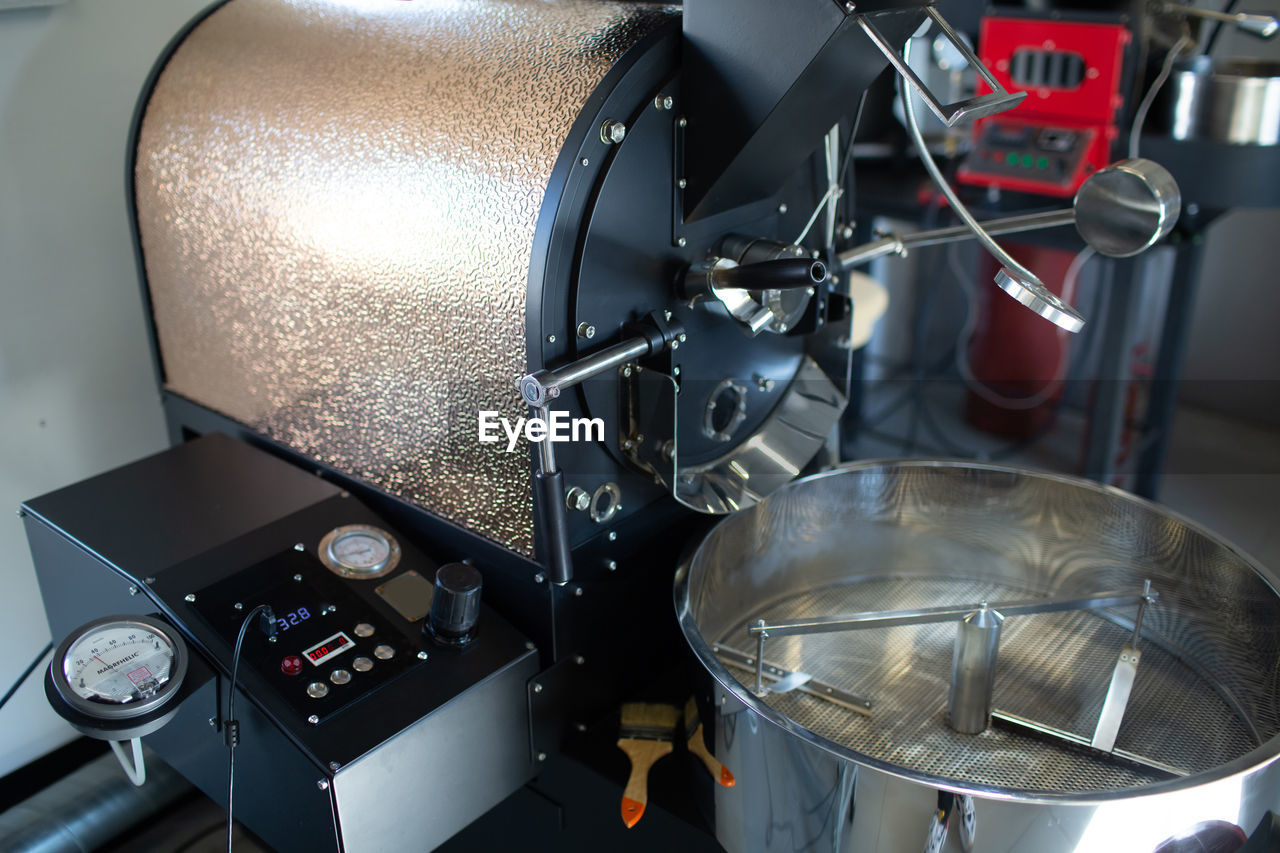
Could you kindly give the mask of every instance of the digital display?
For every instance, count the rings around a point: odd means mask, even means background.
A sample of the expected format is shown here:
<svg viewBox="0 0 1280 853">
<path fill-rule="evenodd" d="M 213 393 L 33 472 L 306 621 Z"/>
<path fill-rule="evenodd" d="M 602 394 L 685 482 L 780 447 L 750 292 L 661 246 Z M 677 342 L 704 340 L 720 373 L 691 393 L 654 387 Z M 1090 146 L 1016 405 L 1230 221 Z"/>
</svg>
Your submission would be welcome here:
<svg viewBox="0 0 1280 853">
<path fill-rule="evenodd" d="M 311 613 L 307 607 L 300 607 L 296 609 L 276 618 L 277 629 L 281 632 L 288 630 L 291 626 L 295 626 L 311 618 Z"/>
<path fill-rule="evenodd" d="M 353 641 L 343 632 L 338 633 L 324 640 L 320 643 L 304 651 L 304 655 L 314 665 L 318 666 L 332 657 L 345 651 L 353 645 Z"/>
</svg>

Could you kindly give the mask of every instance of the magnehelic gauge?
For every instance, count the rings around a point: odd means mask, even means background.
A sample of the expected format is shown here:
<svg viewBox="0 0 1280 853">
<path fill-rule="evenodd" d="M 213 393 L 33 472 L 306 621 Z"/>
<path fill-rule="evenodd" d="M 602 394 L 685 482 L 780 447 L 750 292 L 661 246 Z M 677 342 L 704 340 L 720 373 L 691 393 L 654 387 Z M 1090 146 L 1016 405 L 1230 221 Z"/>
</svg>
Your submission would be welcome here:
<svg viewBox="0 0 1280 853">
<path fill-rule="evenodd" d="M 116 740 L 138 737 L 162 726 L 177 709 L 176 699 L 188 666 L 188 650 L 183 640 L 172 627 L 152 616 L 118 615 L 96 619 L 71 632 L 58 648 L 50 667 L 46 690 L 55 709 L 76 728 L 93 737 Z"/>
</svg>

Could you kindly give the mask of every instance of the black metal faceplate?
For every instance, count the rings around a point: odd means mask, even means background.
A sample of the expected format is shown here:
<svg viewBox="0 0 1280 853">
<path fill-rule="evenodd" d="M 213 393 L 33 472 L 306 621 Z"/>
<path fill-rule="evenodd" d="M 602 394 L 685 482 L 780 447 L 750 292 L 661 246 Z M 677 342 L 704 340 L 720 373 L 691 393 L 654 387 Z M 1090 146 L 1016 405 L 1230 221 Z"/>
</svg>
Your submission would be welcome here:
<svg viewBox="0 0 1280 853">
<path fill-rule="evenodd" d="M 231 649 L 247 615 L 260 605 L 271 605 L 279 631 L 274 640 L 263 633 L 256 617 L 246 629 L 241 658 L 242 671 L 253 668 L 298 717 L 318 716 L 321 723 L 349 704 L 369 696 L 420 662 L 414 653 L 421 637 L 416 623 L 393 624 L 377 613 L 352 589 L 354 583 L 368 584 L 380 581 L 342 581 L 311 554 L 292 548 L 196 592 L 195 610 Z M 337 637 L 341 646 L 321 659 L 325 641 Z M 306 692 L 311 684 L 321 684 L 325 695 L 314 698 Z M 370 668 L 362 673 L 352 665 L 358 657 L 368 661 Z M 374 650 L 386 646 L 394 653 L 387 659 L 378 658 Z M 335 683 L 330 676 L 337 671 L 345 672 L 350 681 Z M 357 626 L 373 628 L 366 637 Z"/>
<path fill-rule="evenodd" d="M 375 593 L 377 585 L 410 570 L 432 579 L 436 563 L 355 498 L 316 477 L 222 434 L 213 434 L 27 503 L 23 510 L 94 558 L 106 573 L 114 573 L 137 587 L 187 639 L 194 655 L 203 655 L 216 672 L 229 676 L 234 639 L 218 602 L 242 590 L 246 614 L 259 595 L 269 598 L 282 572 L 300 573 L 339 608 L 323 619 L 342 620 L 339 627 L 363 648 L 369 642 L 353 634 L 354 623 L 363 619 L 377 628 L 371 640 L 395 637 L 396 659 L 407 661 L 402 672 L 381 679 L 375 674 L 390 662 L 378 660 L 368 674 L 353 672 L 350 684 L 329 686 L 337 704 L 313 700 L 315 710 L 280 691 L 278 653 L 275 673 L 264 674 L 266 637 L 252 627 L 238 681 L 243 701 L 252 702 L 321 768 L 348 763 L 436 709 L 471 686 L 533 654 L 525 637 L 483 604 L 477 641 L 463 652 L 437 646 Z M 402 555 L 396 571 L 380 579 L 348 580 L 329 575 L 316 556 L 319 541 L 333 528 L 354 523 L 375 525 L 391 531 L 401 543 Z M 343 696 L 376 689 L 379 702 L 340 701 Z M 306 721 L 312 713 L 324 717 L 317 725 Z M 214 598 L 211 603 L 200 602 L 202 592 Z M 297 508 L 280 517 L 279 507 Z M 277 562 L 286 550 L 291 554 L 287 562 Z M 194 546 L 203 549 L 184 560 Z M 306 553 L 291 550 L 300 542 Z"/>
</svg>

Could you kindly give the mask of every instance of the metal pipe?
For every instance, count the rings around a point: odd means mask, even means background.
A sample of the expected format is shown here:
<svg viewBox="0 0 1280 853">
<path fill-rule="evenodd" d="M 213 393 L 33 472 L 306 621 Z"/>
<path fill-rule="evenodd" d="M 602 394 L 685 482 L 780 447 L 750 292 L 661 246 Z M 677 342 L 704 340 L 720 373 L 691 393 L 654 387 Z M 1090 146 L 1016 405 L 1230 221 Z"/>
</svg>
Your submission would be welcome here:
<svg viewBox="0 0 1280 853">
<path fill-rule="evenodd" d="M 1160 7 L 1163 12 L 1203 18 L 1235 24 L 1240 30 L 1264 39 L 1271 39 L 1280 29 L 1280 21 L 1275 16 L 1255 13 L 1228 13 L 1207 9 L 1201 9 L 1183 5 L 1165 3 Z"/>
<path fill-rule="evenodd" d="M 987 605 L 985 602 L 966 605 L 889 611 L 869 611 L 848 616 L 824 617 L 788 622 L 770 623 L 760 620 L 746 629 L 753 636 L 765 632 L 774 637 L 926 624 L 959 620 L 984 607 L 998 610 L 1003 616 L 1028 615 L 1054 612 L 1132 606 L 1154 598 L 1157 594 L 1109 592 L 1091 596 L 1060 598 L 1045 598 L 1018 600 Z"/>
<path fill-rule="evenodd" d="M 951 243 L 976 238 L 975 233 L 966 226 L 960 225 L 900 235 L 891 234 L 881 239 L 852 248 L 836 255 L 841 268 L 845 270 L 886 255 L 895 254 L 904 254 L 910 249 Z M 980 223 L 988 235 L 997 236 L 1075 224 L 1075 209 L 1067 209 L 1020 215 L 985 221 Z"/>
<path fill-rule="evenodd" d="M 978 734 L 987 729 L 990 723 L 996 667 L 1002 624 L 1005 617 L 983 602 L 978 609 L 968 614 L 960 621 L 955 642 L 946 722 L 953 730 L 966 734 Z"/>
<path fill-rule="evenodd" d="M 109 752 L 79 768 L 0 814 L 0 838 L 5 849 L 59 853 L 76 853 L 100 847 L 188 793 L 192 786 L 147 749 L 149 778 L 146 784 L 137 788 L 125 778 L 115 756 Z"/>
<path fill-rule="evenodd" d="M 650 354 L 651 348 L 649 340 L 642 336 L 636 336 L 598 351 L 554 370 L 543 370 L 524 376 L 519 382 L 520 392 L 525 402 L 531 406 L 540 407 L 559 396 L 563 390 L 634 359 Z"/>
</svg>

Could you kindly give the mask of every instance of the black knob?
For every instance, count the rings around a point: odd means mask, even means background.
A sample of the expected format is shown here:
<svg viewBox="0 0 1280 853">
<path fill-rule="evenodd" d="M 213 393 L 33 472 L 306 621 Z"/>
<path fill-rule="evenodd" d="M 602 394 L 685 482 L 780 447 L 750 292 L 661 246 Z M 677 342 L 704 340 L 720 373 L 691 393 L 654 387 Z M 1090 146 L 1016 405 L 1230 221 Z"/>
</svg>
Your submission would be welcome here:
<svg viewBox="0 0 1280 853">
<path fill-rule="evenodd" d="M 482 588 L 482 577 L 479 571 L 473 567 L 462 563 L 449 563 L 439 568 L 436 573 L 434 589 L 426 630 L 437 642 L 447 645 L 465 646 L 475 638 Z"/>
</svg>

